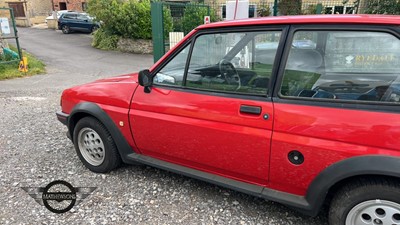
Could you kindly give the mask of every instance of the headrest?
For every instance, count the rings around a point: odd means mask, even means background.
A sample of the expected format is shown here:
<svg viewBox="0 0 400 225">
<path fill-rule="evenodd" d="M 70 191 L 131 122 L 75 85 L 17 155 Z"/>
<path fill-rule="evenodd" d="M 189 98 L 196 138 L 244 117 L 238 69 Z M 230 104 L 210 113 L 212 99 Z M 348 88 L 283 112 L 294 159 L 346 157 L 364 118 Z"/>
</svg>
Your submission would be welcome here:
<svg viewBox="0 0 400 225">
<path fill-rule="evenodd" d="M 315 72 L 318 68 L 322 66 L 323 60 L 323 58 L 321 54 L 317 51 L 312 49 L 292 49 L 289 55 L 286 67 L 286 69 L 293 70 L 305 71 L 310 72 Z"/>
</svg>

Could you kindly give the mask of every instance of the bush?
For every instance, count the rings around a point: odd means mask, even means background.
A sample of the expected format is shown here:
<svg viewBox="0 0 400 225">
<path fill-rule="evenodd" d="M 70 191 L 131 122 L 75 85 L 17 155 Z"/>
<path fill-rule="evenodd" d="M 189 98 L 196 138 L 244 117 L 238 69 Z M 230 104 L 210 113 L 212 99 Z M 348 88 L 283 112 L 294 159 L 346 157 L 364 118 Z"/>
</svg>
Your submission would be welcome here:
<svg viewBox="0 0 400 225">
<path fill-rule="evenodd" d="M 169 32 L 173 31 L 174 29 L 173 22 L 173 18 L 172 18 L 170 9 L 166 7 L 164 7 L 163 13 L 164 31 L 164 37 L 167 38 L 169 37 Z"/>
<path fill-rule="evenodd" d="M 258 17 L 263 17 L 270 16 L 270 14 L 271 10 L 269 5 L 268 4 L 264 4 L 262 5 L 257 9 L 257 13 Z"/>
<path fill-rule="evenodd" d="M 196 6 L 187 6 L 184 11 L 184 15 L 182 19 L 183 32 L 186 34 L 198 26 L 202 24 L 204 24 L 204 16 L 208 16 L 208 7 Z M 214 10 L 210 8 L 210 22 L 214 22 L 218 21 L 216 14 Z"/>
<path fill-rule="evenodd" d="M 302 1 L 300 0 L 280 0 L 278 6 L 279 11 L 280 15 L 301 15 L 302 13 L 301 9 L 302 5 Z"/>
<path fill-rule="evenodd" d="M 152 35 L 151 22 L 151 7 L 150 0 L 90 0 L 88 3 L 88 13 L 94 16 L 97 20 L 102 22 L 102 28 L 105 33 L 111 35 L 116 35 L 123 38 L 140 39 L 151 39 Z M 164 20 L 166 23 L 165 27 L 168 32 L 172 30 L 172 19 L 169 11 L 164 9 Z M 102 37 L 103 33 L 102 33 L 97 36 Z"/>
<path fill-rule="evenodd" d="M 366 7 L 364 13 L 371 14 L 385 14 L 396 15 L 400 14 L 400 1 L 398 0 L 367 0 L 365 6 Z"/>
<path fill-rule="evenodd" d="M 117 44 L 119 39 L 119 36 L 118 35 L 107 33 L 109 32 L 102 27 L 101 27 L 94 33 L 93 38 L 92 45 L 93 47 L 105 50 L 113 50 L 117 48 Z"/>
<path fill-rule="evenodd" d="M 307 15 L 308 14 L 317 14 L 318 5 L 314 4 L 310 4 L 312 5 L 308 5 L 306 9 L 303 11 L 303 14 Z M 323 7 L 322 10 L 323 12 Z"/>
</svg>

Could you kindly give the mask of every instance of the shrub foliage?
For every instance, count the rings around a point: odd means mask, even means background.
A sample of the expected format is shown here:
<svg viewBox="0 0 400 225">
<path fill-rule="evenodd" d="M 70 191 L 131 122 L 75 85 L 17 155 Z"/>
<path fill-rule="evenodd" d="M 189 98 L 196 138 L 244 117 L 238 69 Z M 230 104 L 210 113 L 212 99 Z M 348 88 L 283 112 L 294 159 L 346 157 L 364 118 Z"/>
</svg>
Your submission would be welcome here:
<svg viewBox="0 0 400 225">
<path fill-rule="evenodd" d="M 208 7 L 199 6 L 193 5 L 195 6 L 187 6 L 184 11 L 184 14 L 182 20 L 182 24 L 183 32 L 186 34 L 198 26 L 202 24 L 204 24 L 204 16 L 206 16 L 209 14 Z M 219 20 L 218 19 L 214 10 L 210 8 L 210 18 L 211 22 L 215 22 Z"/>
<path fill-rule="evenodd" d="M 302 0 L 280 0 L 278 6 L 279 11 L 280 15 L 301 15 L 302 13 L 301 6 L 302 8 Z"/>
<path fill-rule="evenodd" d="M 119 37 L 138 39 L 151 39 L 152 35 L 151 22 L 151 7 L 150 0 L 90 0 L 88 3 L 88 13 L 96 18 L 97 20 L 102 22 L 101 32 L 96 33 L 96 36 L 100 38 L 103 35 L 115 35 Z M 166 23 L 165 27 L 168 32 L 172 29 L 172 20 L 170 12 L 168 10 L 164 10 L 164 20 Z"/>
<path fill-rule="evenodd" d="M 398 0 L 367 0 L 365 3 L 365 9 L 366 9 L 364 13 L 373 14 L 385 14 L 396 15 L 400 14 L 400 1 Z"/>
</svg>

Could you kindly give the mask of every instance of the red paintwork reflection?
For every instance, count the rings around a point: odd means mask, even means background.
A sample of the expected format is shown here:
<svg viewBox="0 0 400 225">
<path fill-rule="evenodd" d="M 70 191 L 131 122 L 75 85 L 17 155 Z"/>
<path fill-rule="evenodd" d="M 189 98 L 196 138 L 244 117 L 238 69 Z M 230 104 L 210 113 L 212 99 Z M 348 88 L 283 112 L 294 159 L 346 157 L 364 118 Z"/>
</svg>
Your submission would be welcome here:
<svg viewBox="0 0 400 225">
<path fill-rule="evenodd" d="M 129 74 L 95 81 L 91 83 L 70 88 L 65 90 L 62 95 L 62 111 L 69 114 L 74 106 L 79 102 L 90 102 L 107 105 L 119 107 L 129 109 L 130 101 L 135 90 L 138 85 L 137 82 L 137 74 Z"/>
<path fill-rule="evenodd" d="M 306 106 L 291 104 L 284 104 L 274 103 L 275 118 L 271 157 L 270 180 L 270 187 L 283 191 L 295 194 L 304 195 L 308 186 L 311 182 L 323 169 L 336 162 L 353 156 L 378 154 L 385 155 L 400 156 L 400 147 L 399 143 L 400 131 L 400 115 L 396 114 L 365 111 L 361 110 L 354 110 Z M 286 155 L 292 150 L 298 150 L 304 154 L 305 160 L 303 164 L 298 166 L 290 163 Z"/>
<path fill-rule="evenodd" d="M 95 82 L 71 88 L 64 91 L 62 97 L 62 112 L 69 114 L 75 105 L 82 102 L 90 102 L 95 103 L 107 113 L 121 132 L 131 146 L 135 150 L 137 149 L 131 134 L 129 124 L 128 114 L 131 98 L 137 86 L 137 74 L 132 74 L 128 75 L 124 75 L 95 81 Z M 120 126 L 120 122 L 123 122 L 124 126 Z"/>
</svg>

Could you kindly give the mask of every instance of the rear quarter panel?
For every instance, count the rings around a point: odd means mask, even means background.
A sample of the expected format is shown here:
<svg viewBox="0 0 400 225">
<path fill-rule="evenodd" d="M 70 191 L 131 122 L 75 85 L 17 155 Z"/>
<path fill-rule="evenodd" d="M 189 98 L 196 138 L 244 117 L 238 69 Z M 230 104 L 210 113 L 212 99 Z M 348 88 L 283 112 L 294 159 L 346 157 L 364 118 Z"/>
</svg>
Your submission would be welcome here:
<svg viewBox="0 0 400 225">
<path fill-rule="evenodd" d="M 395 113 L 337 108 L 277 103 L 274 106 L 275 113 L 274 128 L 271 157 L 270 179 L 272 188 L 291 193 L 301 195 L 305 195 L 309 185 L 316 176 L 326 168 L 334 163 L 354 156 L 371 155 L 379 155 L 400 156 L 400 113 Z M 298 150 L 303 154 L 305 159 L 303 164 L 299 165 L 292 164 L 288 159 L 288 153 L 293 150 Z"/>
</svg>

